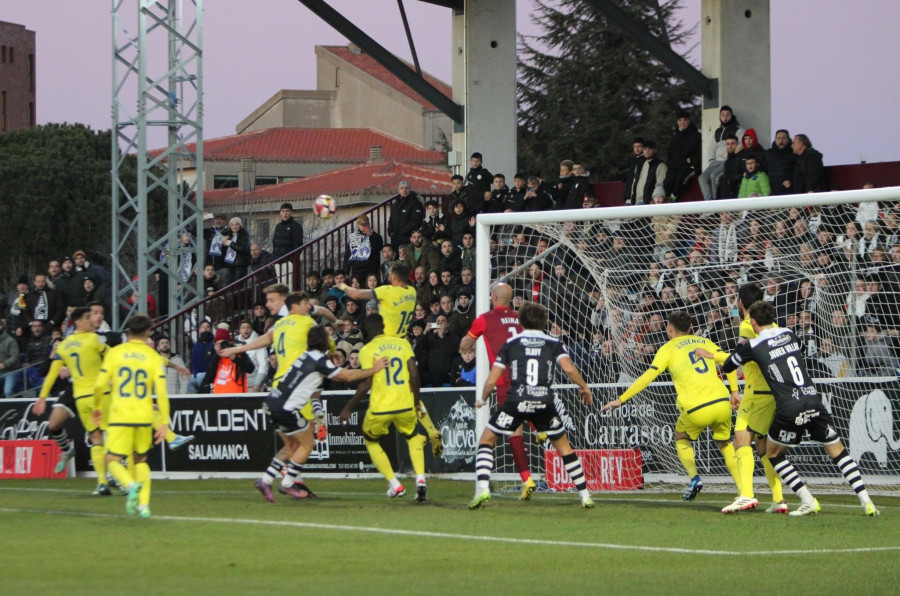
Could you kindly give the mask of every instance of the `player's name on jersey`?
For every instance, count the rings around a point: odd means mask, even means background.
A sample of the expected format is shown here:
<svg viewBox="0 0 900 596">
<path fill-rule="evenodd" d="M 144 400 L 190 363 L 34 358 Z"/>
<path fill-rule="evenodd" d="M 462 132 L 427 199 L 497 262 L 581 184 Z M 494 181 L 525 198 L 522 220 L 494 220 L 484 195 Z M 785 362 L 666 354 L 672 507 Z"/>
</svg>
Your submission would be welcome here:
<svg viewBox="0 0 900 596">
<path fill-rule="evenodd" d="M 245 409 L 199 410 L 186 409 L 176 410 L 171 414 L 173 432 L 191 434 L 197 432 L 224 432 L 268 430 L 268 422 L 264 410 L 260 408 L 251 410 Z"/>
<path fill-rule="evenodd" d="M 250 455 L 249 450 L 246 444 L 193 444 L 189 446 L 188 457 L 189 460 L 250 460 Z"/>
<path fill-rule="evenodd" d="M 770 358 L 773 360 L 777 358 L 786 354 L 792 353 L 796 353 L 800 351 L 799 343 L 793 342 L 788 345 L 774 348 L 769 351 Z"/>
<path fill-rule="evenodd" d="M 138 351 L 126 351 L 122 353 L 122 358 L 135 359 L 140 361 L 144 361 L 147 359 L 145 354 Z"/>
<path fill-rule="evenodd" d="M 501 317 L 500 322 L 503 325 L 515 325 L 519 323 L 518 318 L 516 317 Z"/>
</svg>

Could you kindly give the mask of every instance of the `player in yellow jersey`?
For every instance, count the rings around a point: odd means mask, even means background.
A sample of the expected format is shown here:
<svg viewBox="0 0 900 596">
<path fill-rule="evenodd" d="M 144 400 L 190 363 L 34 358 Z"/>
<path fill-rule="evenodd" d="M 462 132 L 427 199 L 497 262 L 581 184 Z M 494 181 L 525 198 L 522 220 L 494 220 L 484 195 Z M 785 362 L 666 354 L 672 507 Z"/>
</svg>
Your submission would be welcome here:
<svg viewBox="0 0 900 596">
<path fill-rule="evenodd" d="M 136 512 L 142 517 L 150 517 L 150 472 L 147 455 L 154 441 L 159 445 L 167 435 L 170 410 L 166 387 L 165 360 L 145 342 L 150 336 L 152 320 L 144 314 L 135 314 L 125 323 L 129 341 L 109 349 L 96 380 L 93 397 L 94 405 L 93 420 L 98 424 L 102 416 L 101 405 L 105 394 L 109 394 L 107 445 L 107 467 L 120 486 L 127 490 L 126 513 L 132 515 Z M 154 433 L 152 427 L 154 419 L 154 396 L 163 423 Z M 132 454 L 135 463 L 133 476 L 121 463 L 121 459 Z"/>
<path fill-rule="evenodd" d="M 705 428 L 709 428 L 724 457 L 726 466 L 740 491 L 734 447 L 731 442 L 731 408 L 728 392 L 718 375 L 716 367 L 693 353 L 699 346 L 714 353 L 721 352 L 720 348 L 710 340 L 690 334 L 692 319 L 691 315 L 681 310 L 669 314 L 667 329 L 669 341 L 659 349 L 649 369 L 634 381 L 631 387 L 617 399 L 605 404 L 600 411 L 613 410 L 644 389 L 666 369 L 671 374 L 677 394 L 676 405 L 680 414 L 675 426 L 676 451 L 691 480 L 683 495 L 683 500 L 692 501 L 703 487 L 696 465 L 692 441 L 696 440 Z M 733 396 L 738 392 L 736 374 L 732 372 L 726 376 Z"/>
<path fill-rule="evenodd" d="M 379 286 L 371 290 L 356 289 L 342 283 L 336 288 L 346 293 L 352 300 L 378 300 L 378 313 L 383 316 L 385 335 L 401 338 L 405 338 L 413 318 L 416 301 L 416 291 L 409 283 L 410 268 L 407 264 L 398 262 L 391 266 L 389 285 Z M 419 403 L 420 419 L 428 432 L 432 445 L 432 450 L 435 457 L 440 457 L 442 450 L 442 436 L 435 426 L 423 404 Z"/>
<path fill-rule="evenodd" d="M 734 443 L 740 480 L 740 494 L 734 502 L 722 509 L 723 513 L 728 514 L 755 508 L 759 504 L 754 494 L 753 481 L 755 461 L 752 445 L 755 436 L 757 453 L 762 463 L 765 474 L 772 493 L 772 504 L 767 508 L 766 513 L 788 513 L 788 507 L 783 497 L 782 484 L 780 478 L 766 455 L 767 435 L 775 414 L 775 399 L 756 362 L 748 361 L 742 365 L 745 381 L 743 398 L 739 394 L 731 405 L 737 412 L 735 423 Z M 739 329 L 740 343 L 748 342 L 757 337 L 750 322 L 749 307 L 763 297 L 763 291 L 755 284 L 749 283 L 741 286 L 738 292 L 738 308 L 743 319 Z M 717 357 L 715 361 L 721 364 L 726 359 Z"/>
<path fill-rule="evenodd" d="M 274 345 L 277 362 L 276 372 L 273 381 L 273 388 L 276 388 L 293 363 L 307 350 L 308 331 L 316 324 L 311 316 L 321 316 L 333 323 L 337 318 L 326 308 L 312 305 L 308 294 L 298 292 L 288 293 L 284 284 L 276 284 L 263 289 L 267 296 L 267 306 L 272 314 L 284 313 L 267 333 L 250 343 L 222 350 L 222 357 L 228 357 L 232 355 Z M 315 433 L 312 425 L 308 425 L 294 436 L 278 431 L 284 445 L 276 454 L 267 469 L 265 478 L 271 482 L 287 466 L 289 461 L 305 462 L 315 447 Z M 326 416 L 324 410 L 314 411 L 312 407 L 320 402 L 311 400 L 299 411 L 306 420 L 316 419 L 318 427 L 323 427 Z M 303 486 L 310 496 L 316 496 L 302 483 L 302 478 L 298 476 L 295 483 Z M 268 501 L 268 495 L 258 485 L 257 487 Z M 287 311 L 281 310 L 282 305 Z"/>
<path fill-rule="evenodd" d="M 101 368 L 103 358 L 108 346 L 100 341 L 90 307 L 78 307 L 70 314 L 75 324 L 75 333 L 64 339 L 57 348 L 56 355 L 39 393 L 39 397 L 32 410 L 39 417 L 45 412 L 47 398 L 63 367 L 67 367 L 72 383 L 71 387 L 54 404 L 48 425 L 49 434 L 63 452 L 54 470 L 55 474 L 63 472 L 71 458 L 75 455 L 74 445 L 70 442 L 64 425 L 68 418 L 76 416 L 80 419 L 91 443 L 90 454 L 97 477 L 97 484 L 94 495 L 110 495 L 111 491 L 106 483 L 105 451 L 103 433 L 108 425 L 105 418 L 96 424 L 92 420 L 94 385 Z"/>
<path fill-rule="evenodd" d="M 416 475 L 416 502 L 425 503 L 427 493 L 425 477 L 424 450 L 425 437 L 416 431 L 420 399 L 420 380 L 412 348 L 406 339 L 385 334 L 385 321 L 380 313 L 367 315 L 365 322 L 367 336 L 372 339 L 360 350 L 359 359 L 362 369 L 372 369 L 375 362 L 382 358 L 387 358 L 388 366 L 383 372 L 361 382 L 355 394 L 340 414 L 341 424 L 346 424 L 359 401 L 371 390 L 370 402 L 362 424 L 365 445 L 376 468 L 389 482 L 388 497 L 402 497 L 406 491 L 395 475 L 389 459 L 379 442 L 388 433 L 391 423 L 395 426 L 398 433 L 406 437 L 412 465 Z"/>
</svg>

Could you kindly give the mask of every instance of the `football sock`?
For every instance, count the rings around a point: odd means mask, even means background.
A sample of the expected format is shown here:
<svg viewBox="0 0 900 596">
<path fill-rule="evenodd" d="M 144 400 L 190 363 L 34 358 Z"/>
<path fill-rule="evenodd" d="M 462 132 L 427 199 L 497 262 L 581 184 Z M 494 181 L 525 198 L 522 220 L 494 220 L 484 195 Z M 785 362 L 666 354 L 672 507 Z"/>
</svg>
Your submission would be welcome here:
<svg viewBox="0 0 900 596">
<path fill-rule="evenodd" d="M 106 465 L 109 472 L 112 476 L 119 484 L 122 488 L 128 488 L 135 480 L 126 468 L 124 467 L 119 459 L 108 461 Z"/>
<path fill-rule="evenodd" d="M 68 436 L 67 432 L 64 427 L 56 431 L 50 433 L 50 438 L 55 441 L 61 450 L 65 452 L 70 448 Z"/>
<path fill-rule="evenodd" d="M 740 494 L 744 494 L 742 491 L 742 486 L 743 479 L 739 473 L 738 462 L 733 444 L 729 442 L 724 447 L 720 448 L 726 467 L 731 475 Z M 751 496 L 752 498 L 752 469 L 751 471 Z M 752 460 L 752 450 L 751 452 L 751 462 Z"/>
<path fill-rule="evenodd" d="M 850 456 L 845 448 L 840 454 L 832 460 L 838 467 L 847 481 L 854 490 L 863 505 L 870 501 L 870 498 L 865 485 L 860 475 L 857 464 L 854 459 Z"/>
<path fill-rule="evenodd" d="M 750 445 L 746 445 L 737 448 L 735 453 L 738 472 L 738 488 L 742 497 L 750 498 L 754 498 L 753 479 L 755 464 L 755 457 L 753 449 Z"/>
<path fill-rule="evenodd" d="M 402 486 L 398 479 L 397 480 L 396 476 L 389 480 L 389 484 L 390 488 L 395 490 Z"/>
<path fill-rule="evenodd" d="M 812 504 L 814 500 L 811 493 L 800 478 L 793 466 L 784 455 L 770 459 L 775 470 L 781 478 L 784 484 L 788 485 L 791 490 L 795 492 L 804 504 Z"/>
<path fill-rule="evenodd" d="M 693 478 L 698 475 L 698 472 L 695 460 L 695 453 L 691 441 L 687 439 L 680 439 L 676 441 L 676 448 L 678 457 L 688 474 L 688 478 Z"/>
<path fill-rule="evenodd" d="M 417 433 L 411 437 L 407 438 L 411 462 L 413 469 L 417 476 L 424 477 L 425 469 L 425 464 L 424 447 L 426 440 L 425 436 Z"/>
<path fill-rule="evenodd" d="M 277 458 L 273 458 L 269 465 L 261 477 L 261 480 L 266 484 L 270 486 L 273 484 L 275 479 L 280 475 L 281 471 L 285 468 L 285 464 Z"/>
<path fill-rule="evenodd" d="M 106 484 L 106 471 L 107 467 L 106 462 L 106 448 L 102 445 L 92 445 L 90 449 L 90 455 L 95 471 L 97 474 L 97 484 Z"/>
<path fill-rule="evenodd" d="M 581 461 L 575 452 L 573 452 L 567 455 L 561 457 L 567 473 L 571 481 L 579 491 L 586 491 L 586 484 Z"/>
<path fill-rule="evenodd" d="M 289 461 L 287 467 L 286 473 L 281 481 L 281 485 L 286 488 L 288 488 L 294 484 L 298 480 L 302 481 L 301 475 L 302 469 L 302 464 L 299 464 L 293 461 Z"/>
<path fill-rule="evenodd" d="M 138 504 L 142 506 L 149 505 L 151 488 L 151 476 L 149 464 L 146 462 L 143 462 L 135 464 L 135 481 L 142 484 L 139 494 Z"/>
<path fill-rule="evenodd" d="M 373 463 L 378 471 L 390 482 L 395 476 L 394 471 L 390 462 L 389 458 L 381 446 L 379 442 L 366 440 L 364 442 Z"/>
<path fill-rule="evenodd" d="M 154 417 L 152 425 L 154 431 L 163 425 L 164 421 L 162 415 L 158 410 L 154 410 Z M 166 434 L 165 439 L 167 443 L 173 442 L 177 436 L 170 428 Z"/>
<path fill-rule="evenodd" d="M 784 500 L 781 478 L 778 475 L 769 459 L 766 455 L 762 455 L 760 458 L 772 495 L 772 501 L 778 503 Z"/>
<path fill-rule="evenodd" d="M 480 444 L 476 454 L 476 465 L 477 489 L 488 490 L 489 486 L 490 478 L 494 460 L 493 451 L 493 446 L 488 444 Z"/>
<path fill-rule="evenodd" d="M 523 482 L 527 482 L 531 477 L 525 445 L 523 436 L 514 436 L 509 436 L 509 444 L 514 463 L 515 469 L 519 474 Z"/>
</svg>

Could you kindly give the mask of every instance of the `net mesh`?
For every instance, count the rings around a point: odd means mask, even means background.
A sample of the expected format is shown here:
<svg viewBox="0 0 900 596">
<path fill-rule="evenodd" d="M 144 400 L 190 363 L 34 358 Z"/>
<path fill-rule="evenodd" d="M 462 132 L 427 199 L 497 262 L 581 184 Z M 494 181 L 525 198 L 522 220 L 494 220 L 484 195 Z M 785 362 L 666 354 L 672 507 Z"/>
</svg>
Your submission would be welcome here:
<svg viewBox="0 0 900 596">
<path fill-rule="evenodd" d="M 686 310 L 694 319 L 693 333 L 710 339 L 726 350 L 734 349 L 738 336 L 737 290 L 742 283 L 757 283 L 776 309 L 778 325 L 791 327 L 803 340 L 807 365 L 867 483 L 889 493 L 900 490 L 900 434 L 893 412 L 900 407 L 896 339 L 900 334 L 900 252 L 896 222 L 900 205 L 863 202 L 858 206 L 785 207 L 671 215 L 651 215 L 653 210 L 638 209 L 639 217 L 571 221 L 489 226 L 491 250 L 478 258 L 490 258 L 492 282 L 502 280 L 512 285 L 516 302 L 537 301 L 549 308 L 551 334 L 563 337 L 572 359 L 592 387 L 597 406 L 585 407 L 560 376 L 559 396 L 567 411 L 569 439 L 576 449 L 639 449 L 642 455 L 644 488 L 661 488 L 688 480 L 674 450 L 675 391 L 667 374 L 613 414 L 599 415 L 599 405 L 618 396 L 649 366 L 658 348 L 667 341 L 666 318 L 674 310 Z M 789 457 L 809 482 L 849 490 L 822 447 L 805 441 Z M 707 430 L 695 444 L 698 467 L 706 485 L 732 491 L 735 487 Z M 498 450 L 497 473 L 512 486 L 518 481 L 506 446 Z M 527 440 L 532 471 L 542 474 L 546 455 L 532 437 Z M 755 482 L 765 482 L 759 464 Z"/>
</svg>

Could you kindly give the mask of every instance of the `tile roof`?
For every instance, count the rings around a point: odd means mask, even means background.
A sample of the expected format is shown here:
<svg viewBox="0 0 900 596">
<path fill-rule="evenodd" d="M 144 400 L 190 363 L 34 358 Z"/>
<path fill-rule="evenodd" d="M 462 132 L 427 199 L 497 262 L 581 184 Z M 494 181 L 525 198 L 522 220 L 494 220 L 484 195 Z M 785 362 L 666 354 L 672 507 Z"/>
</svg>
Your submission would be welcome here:
<svg viewBox="0 0 900 596">
<path fill-rule="evenodd" d="M 242 158 L 250 157 L 262 162 L 361 163 L 369 161 L 369 146 L 381 146 L 383 160 L 417 164 L 441 165 L 447 162 L 445 152 L 423 149 L 413 144 L 373 129 L 295 128 L 271 128 L 257 131 L 204 140 L 204 161 L 238 161 Z M 196 148 L 194 143 L 188 145 L 188 150 L 192 151 Z M 156 156 L 162 150 L 156 150 L 151 153 Z"/>
<path fill-rule="evenodd" d="M 354 53 L 346 46 L 318 46 L 358 69 L 363 71 L 393 88 L 419 103 L 428 110 L 438 110 L 435 106 L 428 102 L 411 88 L 390 72 L 369 55 L 362 53 Z M 423 75 L 426 80 L 448 97 L 452 99 L 452 89 L 450 85 L 423 71 Z"/>
<path fill-rule="evenodd" d="M 407 180 L 411 183 L 413 190 L 421 194 L 448 194 L 451 190 L 449 170 L 397 162 L 380 162 L 351 166 L 279 184 L 257 187 L 252 197 L 253 203 L 277 202 L 293 200 L 313 199 L 320 194 L 327 194 L 337 197 L 365 194 L 376 195 L 394 195 L 397 191 L 397 186 L 401 180 Z M 247 199 L 245 193 L 239 189 L 216 189 L 204 191 L 204 208 L 212 208 Z"/>
</svg>

